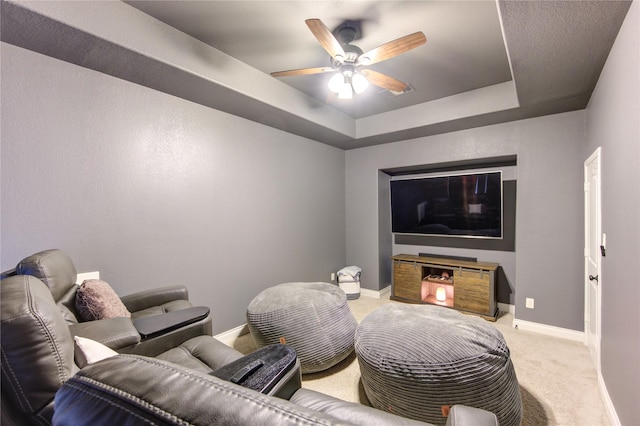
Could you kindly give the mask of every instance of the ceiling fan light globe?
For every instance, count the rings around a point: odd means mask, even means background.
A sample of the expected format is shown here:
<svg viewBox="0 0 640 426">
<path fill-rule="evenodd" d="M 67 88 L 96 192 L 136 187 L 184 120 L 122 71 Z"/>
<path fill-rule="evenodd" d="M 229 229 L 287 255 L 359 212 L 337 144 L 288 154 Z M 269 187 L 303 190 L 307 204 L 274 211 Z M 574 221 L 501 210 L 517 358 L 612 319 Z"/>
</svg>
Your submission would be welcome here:
<svg viewBox="0 0 640 426">
<path fill-rule="evenodd" d="M 352 99 L 353 95 L 353 91 L 352 86 L 348 82 L 344 82 L 341 87 L 339 92 L 338 93 L 338 98 L 341 99 Z"/>
<path fill-rule="evenodd" d="M 369 83 L 367 79 L 364 75 L 360 73 L 356 73 L 352 78 L 352 82 L 353 90 L 354 90 L 356 94 L 360 94 L 364 92 L 368 87 Z"/>
<path fill-rule="evenodd" d="M 328 84 L 328 88 L 334 93 L 339 93 L 341 89 L 344 84 L 344 76 L 340 73 L 336 73 L 329 79 Z"/>
</svg>

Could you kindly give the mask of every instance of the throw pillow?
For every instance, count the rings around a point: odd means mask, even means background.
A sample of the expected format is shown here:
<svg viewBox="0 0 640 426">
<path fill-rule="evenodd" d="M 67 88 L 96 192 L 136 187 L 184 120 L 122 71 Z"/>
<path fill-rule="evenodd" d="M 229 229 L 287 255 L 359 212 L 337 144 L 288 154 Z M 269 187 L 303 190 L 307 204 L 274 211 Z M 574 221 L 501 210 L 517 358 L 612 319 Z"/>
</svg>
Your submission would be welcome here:
<svg viewBox="0 0 640 426">
<path fill-rule="evenodd" d="M 84 337 L 74 336 L 76 350 L 75 353 L 76 364 L 81 368 L 107 358 L 117 355 L 118 353 L 106 346 L 96 341 Z"/>
<path fill-rule="evenodd" d="M 83 321 L 90 321 L 118 317 L 131 317 L 131 314 L 108 283 L 102 280 L 94 279 L 90 280 L 85 280 L 77 291 L 75 303 L 77 311 Z"/>
</svg>

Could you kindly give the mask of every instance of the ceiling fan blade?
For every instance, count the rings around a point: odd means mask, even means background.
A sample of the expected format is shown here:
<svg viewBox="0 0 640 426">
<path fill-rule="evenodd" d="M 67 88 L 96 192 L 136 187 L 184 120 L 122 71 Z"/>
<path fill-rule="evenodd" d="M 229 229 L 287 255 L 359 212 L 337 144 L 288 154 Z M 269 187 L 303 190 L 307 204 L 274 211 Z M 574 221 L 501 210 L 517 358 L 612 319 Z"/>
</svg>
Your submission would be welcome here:
<svg viewBox="0 0 640 426">
<path fill-rule="evenodd" d="M 344 50 L 339 42 L 332 33 L 320 19 L 307 19 L 305 22 L 313 34 L 317 39 L 328 54 L 333 58 L 338 60 L 341 64 L 346 56 Z"/>
<path fill-rule="evenodd" d="M 383 61 L 394 57 L 426 43 L 426 36 L 421 32 L 418 32 L 405 36 L 384 44 L 360 55 L 358 59 L 358 65 L 368 65 Z"/>
<path fill-rule="evenodd" d="M 276 77 L 298 76 L 301 75 L 309 75 L 330 72 L 336 70 L 331 67 L 319 67 L 317 68 L 309 68 L 289 70 L 276 72 L 271 73 L 271 76 Z"/>
<path fill-rule="evenodd" d="M 387 75 L 371 70 L 362 70 L 362 72 L 370 83 L 381 88 L 395 92 L 404 92 L 408 88 L 408 84 Z"/>
</svg>

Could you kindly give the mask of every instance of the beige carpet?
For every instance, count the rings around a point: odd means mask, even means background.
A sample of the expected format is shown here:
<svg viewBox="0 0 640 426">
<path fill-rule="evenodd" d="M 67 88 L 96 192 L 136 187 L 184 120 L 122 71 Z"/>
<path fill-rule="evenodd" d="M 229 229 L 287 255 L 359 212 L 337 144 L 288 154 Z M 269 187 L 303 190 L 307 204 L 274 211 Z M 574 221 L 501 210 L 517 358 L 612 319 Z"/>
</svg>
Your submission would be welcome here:
<svg viewBox="0 0 640 426">
<path fill-rule="evenodd" d="M 598 426 L 610 425 L 598 387 L 596 371 L 592 364 L 587 348 L 580 343 L 512 328 L 512 314 L 504 314 L 494 324 L 503 334 L 509 347 L 520 386 L 524 409 L 522 426 L 552 425 L 569 426 Z M 303 387 L 325 393 L 344 400 L 370 405 L 367 399 L 360 381 L 360 372 L 356 358 L 353 354 L 341 363 L 325 371 L 303 376 Z M 395 303 L 387 298 L 378 299 L 362 296 L 358 299 L 348 302 L 351 309 L 358 322 L 375 309 L 386 303 Z M 233 346 L 243 353 L 253 352 L 256 348 L 249 334 L 237 338 Z"/>
</svg>

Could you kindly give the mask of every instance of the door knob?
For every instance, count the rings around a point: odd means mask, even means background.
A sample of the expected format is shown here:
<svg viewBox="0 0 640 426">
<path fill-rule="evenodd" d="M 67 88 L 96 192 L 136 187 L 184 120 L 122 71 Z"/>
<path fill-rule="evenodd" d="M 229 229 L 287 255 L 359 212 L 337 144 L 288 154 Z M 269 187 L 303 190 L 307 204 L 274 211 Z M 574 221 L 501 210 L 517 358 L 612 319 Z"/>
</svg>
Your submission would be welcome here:
<svg viewBox="0 0 640 426">
<path fill-rule="evenodd" d="M 598 275 L 594 276 L 593 275 L 589 275 L 589 277 L 588 277 L 590 281 L 598 281 Z"/>
</svg>

